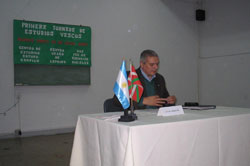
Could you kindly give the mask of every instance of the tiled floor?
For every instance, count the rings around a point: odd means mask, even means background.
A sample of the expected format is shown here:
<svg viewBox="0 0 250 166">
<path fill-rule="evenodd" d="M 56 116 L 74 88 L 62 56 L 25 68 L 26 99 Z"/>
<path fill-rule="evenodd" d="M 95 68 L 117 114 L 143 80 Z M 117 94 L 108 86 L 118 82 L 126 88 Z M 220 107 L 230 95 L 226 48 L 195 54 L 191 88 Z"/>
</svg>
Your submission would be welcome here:
<svg viewBox="0 0 250 166">
<path fill-rule="evenodd" d="M 74 133 L 68 133 L 66 134 L 53 135 L 45 136 L 39 136 L 22 138 L 0 139 L 0 166 L 69 166 L 70 158 L 72 148 Z"/>
</svg>

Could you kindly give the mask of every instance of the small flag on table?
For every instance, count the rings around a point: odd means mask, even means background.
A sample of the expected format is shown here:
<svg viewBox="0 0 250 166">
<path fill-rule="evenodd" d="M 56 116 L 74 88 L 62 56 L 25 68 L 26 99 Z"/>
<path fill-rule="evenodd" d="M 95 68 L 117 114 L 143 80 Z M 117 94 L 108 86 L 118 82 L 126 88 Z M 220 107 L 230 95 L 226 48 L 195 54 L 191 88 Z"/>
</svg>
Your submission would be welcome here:
<svg viewBox="0 0 250 166">
<path fill-rule="evenodd" d="M 124 109 L 127 109 L 130 105 L 129 98 L 128 85 L 126 69 L 126 65 L 125 60 L 123 60 L 118 76 L 113 89 L 114 92 L 121 104 Z"/>
<path fill-rule="evenodd" d="M 128 79 L 129 92 L 130 96 L 131 99 L 139 103 L 139 101 L 142 95 L 143 91 L 143 87 L 140 81 L 133 65 L 131 63 L 130 65 L 130 73 Z"/>
</svg>

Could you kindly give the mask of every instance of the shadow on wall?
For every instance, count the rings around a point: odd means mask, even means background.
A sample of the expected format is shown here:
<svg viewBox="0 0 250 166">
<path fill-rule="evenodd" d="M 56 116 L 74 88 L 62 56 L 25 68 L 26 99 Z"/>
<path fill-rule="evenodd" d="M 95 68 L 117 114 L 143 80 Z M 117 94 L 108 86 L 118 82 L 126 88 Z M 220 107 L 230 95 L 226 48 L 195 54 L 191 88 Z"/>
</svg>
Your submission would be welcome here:
<svg viewBox="0 0 250 166">
<path fill-rule="evenodd" d="M 179 19 L 177 20 L 181 20 L 185 25 L 193 25 L 189 23 L 191 23 L 195 21 L 195 11 L 198 7 L 197 0 L 161 0 L 164 5 Z"/>
</svg>

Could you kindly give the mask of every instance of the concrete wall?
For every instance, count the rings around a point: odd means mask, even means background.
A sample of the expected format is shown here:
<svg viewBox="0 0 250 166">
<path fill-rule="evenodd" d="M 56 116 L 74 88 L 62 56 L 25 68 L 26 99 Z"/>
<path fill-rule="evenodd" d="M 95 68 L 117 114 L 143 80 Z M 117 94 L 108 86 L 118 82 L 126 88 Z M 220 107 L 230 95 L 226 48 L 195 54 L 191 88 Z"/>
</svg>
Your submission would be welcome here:
<svg viewBox="0 0 250 166">
<path fill-rule="evenodd" d="M 199 23 L 200 35 L 199 82 L 200 88 L 199 92 L 200 102 L 207 104 L 213 104 L 225 106 L 240 107 L 250 107 L 250 43 L 249 45 L 250 37 L 250 23 L 249 19 L 250 13 L 250 1 L 246 0 L 240 0 L 236 1 L 232 0 L 205 0 L 203 6 L 207 12 L 207 18 L 205 22 Z"/>
<path fill-rule="evenodd" d="M 198 80 L 197 73 L 198 63 L 197 59 L 198 55 L 198 44 L 197 23 L 194 18 L 195 3 L 191 1 L 162 0 L 81 0 L 75 0 L 71 1 L 63 0 L 45 0 L 41 1 L 37 0 L 2 0 L 0 8 L 0 18 L 1 22 L 0 31 L 0 113 L 4 112 L 20 99 L 18 104 L 7 112 L 6 115 L 0 114 L 0 135 L 12 133 L 17 129 L 21 129 L 24 132 L 40 131 L 75 127 L 78 114 L 103 112 L 103 101 L 113 95 L 112 89 L 118 73 L 122 58 L 132 59 L 136 68 L 139 64 L 139 55 L 143 49 L 153 49 L 159 54 L 161 62 L 160 67 L 160 73 L 165 76 L 170 93 L 176 95 L 178 99 L 178 104 L 183 104 L 184 101 L 194 101 L 198 100 Z M 18 87 L 14 86 L 13 49 L 13 19 L 22 19 L 34 21 L 90 26 L 92 29 L 92 52 L 91 85 L 75 86 L 26 86 Z"/>
</svg>

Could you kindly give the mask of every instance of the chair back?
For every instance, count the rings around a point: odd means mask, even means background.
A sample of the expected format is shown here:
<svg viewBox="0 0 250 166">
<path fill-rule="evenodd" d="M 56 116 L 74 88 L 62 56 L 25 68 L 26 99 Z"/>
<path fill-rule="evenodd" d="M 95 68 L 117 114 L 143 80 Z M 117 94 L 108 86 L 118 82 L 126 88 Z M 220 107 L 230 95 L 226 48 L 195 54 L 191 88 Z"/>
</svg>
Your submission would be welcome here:
<svg viewBox="0 0 250 166">
<path fill-rule="evenodd" d="M 115 112 L 124 111 L 119 107 L 115 106 L 113 103 L 113 99 L 111 98 L 105 100 L 103 105 L 104 109 L 104 112 Z"/>
</svg>

